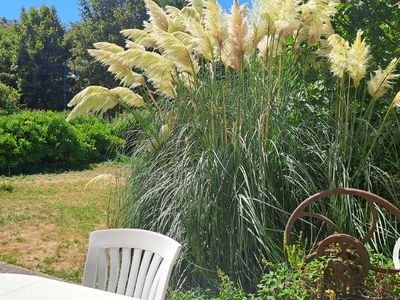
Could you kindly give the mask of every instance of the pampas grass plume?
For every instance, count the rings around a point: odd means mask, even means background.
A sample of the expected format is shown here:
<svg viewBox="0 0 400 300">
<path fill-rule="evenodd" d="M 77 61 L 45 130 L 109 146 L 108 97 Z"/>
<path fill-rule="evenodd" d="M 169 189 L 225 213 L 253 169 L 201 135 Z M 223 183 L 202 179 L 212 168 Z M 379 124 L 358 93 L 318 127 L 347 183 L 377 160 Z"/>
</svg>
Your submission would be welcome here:
<svg viewBox="0 0 400 300">
<path fill-rule="evenodd" d="M 375 74 L 368 83 L 368 90 L 373 99 L 376 100 L 380 98 L 386 94 L 388 90 L 392 88 L 395 79 L 397 79 L 400 75 L 395 73 L 397 64 L 399 60 L 395 58 L 389 64 L 387 68 L 383 70 L 379 67 Z"/>
</svg>

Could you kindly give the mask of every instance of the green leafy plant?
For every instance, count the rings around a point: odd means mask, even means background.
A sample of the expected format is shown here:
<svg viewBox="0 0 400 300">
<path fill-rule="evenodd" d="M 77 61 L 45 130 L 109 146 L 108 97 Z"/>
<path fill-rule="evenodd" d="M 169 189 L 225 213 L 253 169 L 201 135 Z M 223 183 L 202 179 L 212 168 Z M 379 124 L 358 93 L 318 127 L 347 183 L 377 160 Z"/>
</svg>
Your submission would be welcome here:
<svg viewBox="0 0 400 300">
<path fill-rule="evenodd" d="M 225 273 L 221 269 L 217 268 L 218 280 L 218 284 L 217 291 L 204 290 L 178 291 L 172 291 L 167 295 L 167 299 L 174 300 L 242 300 L 253 299 L 253 295 L 247 294 L 241 289 L 235 286 L 235 285 Z"/>
<path fill-rule="evenodd" d="M 0 82 L 0 115 L 6 115 L 11 114 L 17 112 L 20 108 L 20 104 L 19 102 L 20 98 L 20 94 L 15 89 L 11 88 Z"/>
<path fill-rule="evenodd" d="M 86 122 L 77 120 L 75 125 L 68 123 L 65 119 L 65 114 L 58 114 L 50 112 L 25 112 L 18 114 L 14 114 L 6 116 L 0 116 L 0 170 L 5 173 L 10 173 L 12 169 L 35 168 L 49 166 L 76 165 L 104 160 L 115 156 L 117 148 L 123 144 L 123 140 L 113 135 L 111 124 L 94 117 L 87 118 Z"/>
<path fill-rule="evenodd" d="M 5 192 L 10 193 L 14 191 L 15 191 L 16 186 L 12 184 L 7 182 L 0 182 L 0 192 Z"/>
</svg>

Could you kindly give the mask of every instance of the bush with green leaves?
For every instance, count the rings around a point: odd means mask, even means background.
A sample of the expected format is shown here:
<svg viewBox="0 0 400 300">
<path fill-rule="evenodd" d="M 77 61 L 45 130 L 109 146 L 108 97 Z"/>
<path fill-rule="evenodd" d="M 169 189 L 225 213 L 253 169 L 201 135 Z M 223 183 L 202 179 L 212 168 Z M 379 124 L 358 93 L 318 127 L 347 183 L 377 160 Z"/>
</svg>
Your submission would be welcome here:
<svg viewBox="0 0 400 300">
<path fill-rule="evenodd" d="M 328 261 L 327 257 L 322 257 L 319 259 L 311 260 L 308 264 L 304 265 L 304 257 L 302 253 L 296 253 L 296 264 L 286 262 L 278 263 L 274 263 L 263 261 L 265 270 L 258 284 L 255 292 L 251 294 L 246 293 L 240 288 L 236 287 L 229 277 L 220 270 L 217 270 L 218 275 L 218 279 L 215 290 L 203 290 L 199 289 L 186 291 L 173 291 L 168 294 L 167 299 L 170 300 L 315 300 L 319 299 L 323 296 L 327 299 L 337 300 L 342 299 L 397 299 L 399 294 L 400 276 L 393 274 L 370 271 L 364 281 L 362 286 L 355 287 L 351 296 L 342 294 L 338 291 L 335 291 L 324 286 L 324 269 Z M 391 259 L 380 254 L 371 252 L 370 258 L 372 263 L 387 268 L 393 268 L 393 263 Z"/>
<path fill-rule="evenodd" d="M 200 289 L 188 291 L 173 291 L 168 294 L 167 297 L 168 300 L 240 300 L 253 299 L 253 295 L 247 294 L 241 289 L 236 286 L 234 282 L 231 281 L 229 277 L 218 268 L 217 269 L 218 280 L 217 287 L 217 291 L 205 290 Z"/>
<path fill-rule="evenodd" d="M 14 89 L 0 82 L 0 115 L 5 115 L 17 112 L 20 108 L 20 102 L 19 104 L 20 96 L 20 95 L 17 90 Z"/>
<path fill-rule="evenodd" d="M 65 114 L 49 112 L 24 112 L 5 116 L 0 116 L 0 169 L 4 172 L 8 172 L 13 169 L 36 168 L 67 165 L 75 165 L 100 161 L 115 156 L 116 151 L 116 147 L 122 145 L 123 141 L 111 133 L 112 129 L 111 124 L 105 122 L 98 118 L 93 117 L 82 120 L 78 120 L 73 124 L 68 123 L 65 119 Z"/>
<path fill-rule="evenodd" d="M 120 149 L 124 147 L 123 136 L 121 132 L 117 132 L 114 125 L 111 120 L 106 120 L 102 118 L 90 116 L 85 116 L 70 122 L 79 132 L 85 133 L 84 142 L 89 145 L 92 150 L 86 159 L 89 161 L 102 161 L 114 157 Z"/>
</svg>

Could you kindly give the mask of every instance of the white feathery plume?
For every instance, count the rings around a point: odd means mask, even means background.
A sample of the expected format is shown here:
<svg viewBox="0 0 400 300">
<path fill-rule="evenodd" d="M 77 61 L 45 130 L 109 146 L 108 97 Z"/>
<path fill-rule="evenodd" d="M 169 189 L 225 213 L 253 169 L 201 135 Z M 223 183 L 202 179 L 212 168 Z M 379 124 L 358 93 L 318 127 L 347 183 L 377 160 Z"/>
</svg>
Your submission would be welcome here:
<svg viewBox="0 0 400 300">
<path fill-rule="evenodd" d="M 126 48 L 131 49 L 140 49 L 145 50 L 145 47 L 142 45 L 138 43 L 128 40 L 126 40 Z"/>
<path fill-rule="evenodd" d="M 159 54 L 154 52 L 150 52 L 138 49 L 133 49 L 120 53 L 116 54 L 117 59 L 122 63 L 127 66 L 131 68 L 135 67 L 141 69 L 147 77 L 153 84 L 155 86 L 159 93 L 163 94 L 171 98 L 175 98 L 175 90 L 173 86 L 174 78 L 176 76 L 170 61 L 164 57 Z"/>
<path fill-rule="evenodd" d="M 221 50 L 221 55 L 220 57 L 221 61 L 226 68 L 231 67 L 231 42 L 229 38 L 228 38 L 224 44 Z"/>
<path fill-rule="evenodd" d="M 87 49 L 88 53 L 92 56 L 98 61 L 105 65 L 111 65 L 115 60 L 113 57 L 115 53 L 109 51 L 103 50 L 91 49 Z"/>
<path fill-rule="evenodd" d="M 120 62 L 114 57 L 115 53 L 109 51 L 103 50 L 89 49 L 88 52 L 103 64 L 109 66 L 108 71 L 114 74 L 115 78 L 121 80 L 122 85 L 132 88 L 134 88 L 141 85 L 145 85 L 145 82 L 143 76 L 131 70 L 133 69 Z M 121 51 L 117 53 L 122 53 Z"/>
<path fill-rule="evenodd" d="M 203 0 L 188 0 L 189 6 L 193 8 L 197 13 L 200 17 L 202 16 L 205 5 L 205 1 Z"/>
<path fill-rule="evenodd" d="M 373 99 L 376 100 L 380 98 L 386 94 L 388 90 L 392 88 L 395 80 L 400 77 L 400 74 L 395 73 L 396 69 L 399 59 L 395 58 L 389 64 L 387 68 L 383 70 L 379 67 L 375 74 L 368 83 L 368 90 Z"/>
<path fill-rule="evenodd" d="M 200 54 L 205 58 L 214 64 L 214 50 L 213 45 L 209 36 L 205 31 L 202 25 L 193 18 L 188 18 L 186 22 L 186 29 L 191 35 L 192 39 L 192 43 L 191 47 L 196 53 Z"/>
<path fill-rule="evenodd" d="M 145 21 L 143 23 L 144 31 L 150 34 L 155 30 L 155 28 L 161 29 L 160 28 L 152 23 Z"/>
<path fill-rule="evenodd" d="M 302 28 L 307 32 L 308 38 L 308 44 L 310 45 L 320 40 L 322 35 L 326 38 L 333 34 L 334 34 L 331 23 L 331 19 L 337 12 L 336 6 L 341 3 L 339 0 L 309 0 L 301 6 L 301 20 Z"/>
<path fill-rule="evenodd" d="M 196 63 L 189 50 L 183 42 L 177 38 L 172 34 L 161 30 L 154 27 L 154 30 L 151 34 L 153 38 L 157 41 L 157 48 L 161 50 L 162 56 L 166 58 L 174 65 L 175 65 L 180 72 L 185 72 L 193 75 L 197 73 L 197 67 Z"/>
<path fill-rule="evenodd" d="M 353 44 L 348 52 L 347 72 L 348 71 L 350 76 L 353 80 L 357 88 L 362 78 L 364 78 L 366 74 L 369 60 L 369 47 L 364 40 L 361 39 L 362 31 L 358 30 L 355 42 Z"/>
<path fill-rule="evenodd" d="M 121 31 L 122 35 L 127 38 L 147 48 L 151 48 L 155 46 L 155 42 L 151 37 L 148 32 L 138 29 L 127 29 Z"/>
<path fill-rule="evenodd" d="M 168 19 L 166 14 L 163 9 L 158 6 L 158 4 L 151 0 L 144 0 L 147 10 L 147 12 L 149 16 L 150 23 L 154 25 L 160 29 L 166 31 L 168 31 Z"/>
<path fill-rule="evenodd" d="M 193 48 L 192 41 L 193 37 L 189 33 L 177 31 L 178 32 L 173 32 L 172 35 L 179 40 L 184 44 L 188 47 L 187 48 L 191 50 Z"/>
<path fill-rule="evenodd" d="M 271 35 L 275 33 L 275 28 L 273 23 L 268 14 L 266 15 L 265 6 L 269 6 L 261 0 L 255 0 L 252 4 L 252 8 L 249 14 L 250 19 L 252 27 L 252 43 L 253 47 L 258 45 L 258 44 L 265 35 Z"/>
<path fill-rule="evenodd" d="M 202 23 L 206 32 L 210 37 L 212 44 L 214 48 L 214 57 L 218 58 L 219 54 L 220 53 L 224 43 L 228 37 L 227 26 L 226 20 L 218 3 L 214 0 L 208 0 L 206 3 L 206 7 L 204 11 L 204 16 L 202 19 Z"/>
<path fill-rule="evenodd" d="M 132 89 L 139 86 L 143 86 L 145 85 L 145 81 L 143 76 L 142 75 L 135 72 L 130 68 L 120 62 L 116 60 L 116 61 L 111 64 L 108 69 L 108 71 L 114 74 L 116 79 L 119 79 L 123 85 Z"/>
<path fill-rule="evenodd" d="M 142 108 L 146 106 L 143 97 L 135 93 L 128 88 L 124 87 L 117 87 L 115 88 L 110 90 L 110 92 L 118 96 L 118 100 L 121 105 L 130 106 L 128 107 Z"/>
<path fill-rule="evenodd" d="M 394 98 L 391 104 L 390 109 L 394 109 L 396 107 L 400 107 L 400 91 L 399 91 Z"/>
<path fill-rule="evenodd" d="M 74 97 L 68 104 L 69 107 L 74 107 L 67 118 L 67 121 L 71 120 L 81 115 L 89 114 L 90 112 L 99 113 L 103 113 L 118 104 L 118 98 L 115 94 L 110 93 L 108 89 L 100 86 L 91 86 L 86 88 L 76 95 Z"/>
<path fill-rule="evenodd" d="M 86 184 L 84 188 L 85 189 L 92 186 L 96 186 L 105 182 L 111 183 L 115 181 L 116 179 L 115 175 L 114 175 L 110 173 L 105 173 L 103 174 L 97 175 L 97 176 L 93 178 L 88 182 Z"/>
<path fill-rule="evenodd" d="M 180 17 L 181 10 L 176 7 L 167 5 L 166 7 L 165 5 L 165 11 L 167 15 L 168 16 L 172 18 L 175 18 Z"/>
<path fill-rule="evenodd" d="M 141 108 L 145 106 L 145 104 L 142 97 L 131 91 L 130 89 L 122 87 L 118 87 L 112 90 L 99 86 L 90 86 L 85 89 L 76 95 L 68 104 L 69 107 L 74 107 L 67 118 L 68 121 L 82 115 L 88 114 L 92 112 L 101 114 L 118 105 Z"/>
<path fill-rule="evenodd" d="M 348 42 L 341 37 L 336 33 L 328 38 L 328 42 L 331 49 L 328 55 L 328 59 L 331 64 L 331 72 L 340 78 L 343 78 L 347 67 L 349 46 Z"/>
<path fill-rule="evenodd" d="M 124 48 L 115 44 L 106 42 L 97 42 L 99 43 L 94 43 L 93 45 L 96 49 L 101 50 L 108 51 L 114 53 L 116 53 L 124 51 Z"/>
<path fill-rule="evenodd" d="M 230 66 L 234 69 L 238 71 L 240 68 L 244 60 L 249 36 L 248 37 L 249 32 L 247 19 L 243 13 L 240 8 L 237 0 L 235 0 L 231 8 L 231 14 L 229 22 L 228 27 L 229 40 L 227 45 L 228 49 L 228 57 L 230 62 Z"/>
<path fill-rule="evenodd" d="M 255 0 L 254 5 L 256 11 L 253 15 L 257 13 L 260 17 L 256 17 L 255 23 L 267 28 L 262 29 L 270 34 L 277 33 L 284 41 L 295 32 L 298 30 L 300 24 L 299 15 L 300 9 L 299 5 L 300 1 L 298 0 Z M 259 18 L 263 19 L 264 24 L 260 23 Z"/>
<path fill-rule="evenodd" d="M 178 8 L 171 6 L 166 6 L 165 9 L 168 19 L 168 32 L 170 33 L 177 32 L 181 32 L 185 31 L 185 18 L 181 16 L 181 12 Z"/>
<path fill-rule="evenodd" d="M 185 6 L 181 11 L 181 13 L 180 13 L 183 19 L 192 18 L 198 21 L 200 21 L 201 17 L 200 16 L 197 12 L 193 7 Z"/>
</svg>

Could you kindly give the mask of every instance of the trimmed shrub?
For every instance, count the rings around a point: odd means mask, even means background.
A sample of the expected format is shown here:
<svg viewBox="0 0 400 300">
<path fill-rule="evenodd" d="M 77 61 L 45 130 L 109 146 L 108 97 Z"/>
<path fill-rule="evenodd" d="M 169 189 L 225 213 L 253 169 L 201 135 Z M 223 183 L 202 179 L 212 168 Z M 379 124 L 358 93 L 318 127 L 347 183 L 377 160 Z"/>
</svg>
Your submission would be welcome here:
<svg viewBox="0 0 400 300">
<path fill-rule="evenodd" d="M 106 124 L 103 119 L 98 117 L 92 116 L 88 116 L 73 120 L 71 123 L 76 129 L 84 134 L 83 138 L 83 142 L 91 149 L 88 159 L 91 161 L 101 161 L 111 157 L 115 157 L 118 149 L 124 145 L 123 138 L 115 133 L 114 127 L 115 126 L 108 122 Z"/>
<path fill-rule="evenodd" d="M 82 120 L 78 120 L 73 124 L 66 122 L 64 114 L 49 112 L 24 112 L 20 114 L 14 114 L 7 116 L 0 116 L 0 170 L 5 170 L 11 168 L 17 168 L 21 169 L 35 167 L 47 167 L 69 165 L 77 165 L 101 161 L 115 156 L 117 147 L 123 143 L 122 139 L 111 134 L 112 126 L 99 118 L 92 117 Z"/>
</svg>

